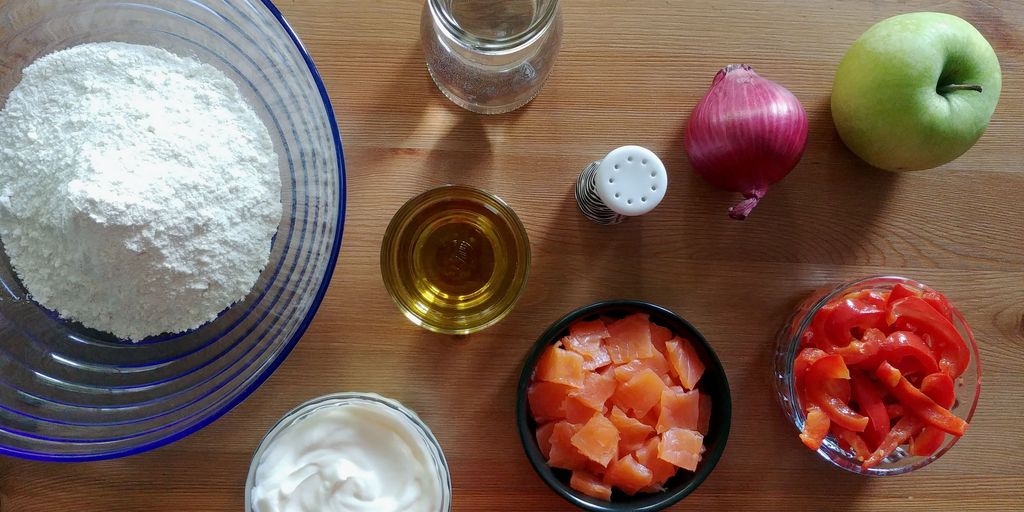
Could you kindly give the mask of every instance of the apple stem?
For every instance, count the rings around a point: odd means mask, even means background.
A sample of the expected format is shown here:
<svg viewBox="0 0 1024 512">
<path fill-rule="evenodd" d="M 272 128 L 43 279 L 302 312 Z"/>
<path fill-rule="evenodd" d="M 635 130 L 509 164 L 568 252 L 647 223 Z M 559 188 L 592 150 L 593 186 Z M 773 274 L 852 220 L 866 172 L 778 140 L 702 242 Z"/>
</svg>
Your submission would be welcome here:
<svg viewBox="0 0 1024 512">
<path fill-rule="evenodd" d="M 983 92 L 983 89 L 981 85 L 973 84 L 950 84 L 948 85 L 940 86 L 937 92 L 944 95 L 955 91 L 965 90 L 969 90 L 979 92 Z"/>
</svg>

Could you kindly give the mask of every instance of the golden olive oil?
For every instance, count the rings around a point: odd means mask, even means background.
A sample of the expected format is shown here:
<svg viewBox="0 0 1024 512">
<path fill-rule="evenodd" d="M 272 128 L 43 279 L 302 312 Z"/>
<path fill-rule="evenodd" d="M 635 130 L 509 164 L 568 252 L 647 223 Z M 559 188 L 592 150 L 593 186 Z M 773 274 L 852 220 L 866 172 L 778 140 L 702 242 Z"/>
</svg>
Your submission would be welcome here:
<svg viewBox="0 0 1024 512">
<path fill-rule="evenodd" d="M 523 226 L 511 208 L 495 196 L 471 187 L 445 186 L 427 192 L 411 200 L 397 212 L 387 230 L 381 252 L 382 275 L 389 292 L 401 310 L 415 323 L 433 331 L 454 334 L 466 334 L 478 331 L 498 321 L 510 311 L 525 285 L 529 267 L 529 243 Z"/>
</svg>

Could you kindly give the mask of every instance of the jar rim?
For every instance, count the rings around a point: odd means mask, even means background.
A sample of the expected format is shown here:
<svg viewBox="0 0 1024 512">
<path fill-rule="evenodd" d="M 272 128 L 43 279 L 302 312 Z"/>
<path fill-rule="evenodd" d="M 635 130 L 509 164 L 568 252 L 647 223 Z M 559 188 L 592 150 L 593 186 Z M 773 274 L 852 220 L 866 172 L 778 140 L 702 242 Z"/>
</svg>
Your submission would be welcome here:
<svg viewBox="0 0 1024 512">
<path fill-rule="evenodd" d="M 463 29 L 442 0 L 428 0 L 429 9 L 433 18 L 453 39 L 474 50 L 484 52 L 504 52 L 513 51 L 525 45 L 546 31 L 556 17 L 559 6 L 559 0 L 545 0 L 542 9 L 529 26 L 518 33 L 503 37 L 491 38 L 477 36 Z"/>
</svg>

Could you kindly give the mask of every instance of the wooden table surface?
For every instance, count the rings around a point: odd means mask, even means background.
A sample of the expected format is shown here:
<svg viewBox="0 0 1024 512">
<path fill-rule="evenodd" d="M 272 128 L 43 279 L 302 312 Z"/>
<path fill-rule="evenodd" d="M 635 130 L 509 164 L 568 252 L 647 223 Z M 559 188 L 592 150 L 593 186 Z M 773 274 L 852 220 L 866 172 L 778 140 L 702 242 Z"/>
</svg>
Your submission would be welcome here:
<svg viewBox="0 0 1024 512">
<path fill-rule="evenodd" d="M 513 421 L 514 387 L 526 349 L 549 324 L 573 308 L 606 298 L 631 297 L 660 303 L 690 319 L 712 341 L 728 372 L 734 399 L 733 429 L 722 462 L 702 487 L 673 510 L 1008 510 L 1024 508 L 1024 465 L 1020 399 L 1024 385 L 1024 167 L 1024 8 L 1017 0 L 892 2 L 876 0 L 834 2 L 671 0 L 564 0 L 565 43 L 550 82 L 532 105 L 512 114 L 486 118 L 460 110 L 441 96 L 426 73 L 418 40 L 421 0 L 287 0 L 278 4 L 313 55 L 332 97 L 344 137 L 349 200 L 342 253 L 329 293 L 311 327 L 283 366 L 247 401 L 206 429 L 170 446 L 127 459 L 86 464 L 43 464 L 7 458 L 0 460 L 0 509 L 4 512 L 65 511 L 242 511 L 243 486 L 252 451 L 271 424 L 294 405 L 321 394 L 348 390 L 371 391 L 397 398 L 419 412 L 435 431 L 451 464 L 455 512 L 568 511 L 570 507 L 546 488 L 525 460 Z M 984 382 L 980 405 L 967 436 L 941 460 L 910 476 L 869 480 L 837 471 L 803 448 L 769 390 L 768 362 L 775 332 L 796 303 L 820 285 L 867 275 L 895 273 L 918 278 L 945 292 L 965 312 L 981 346 Z M 922 10 L 954 12 L 976 25 L 995 47 L 1003 68 L 1003 95 L 987 133 L 968 154 L 939 170 L 901 176 L 872 170 L 845 149 L 834 131 L 828 108 L 831 80 L 844 50 L 869 25 L 893 14 Z M 532 275 L 524 297 L 510 317 L 486 332 L 461 340 L 420 331 L 401 316 L 385 292 L 377 263 L 381 237 L 391 214 L 412 195 L 448 181 L 479 186 L 501 195 L 518 211 L 529 231 L 533 253 Z M 793 90 L 807 108 L 812 132 L 804 160 L 743 223 L 729 220 L 725 211 L 738 197 L 712 189 L 693 175 L 681 147 L 685 120 L 720 66 L 741 61 Z M 577 214 L 570 190 L 580 168 L 620 144 L 646 145 L 661 155 L 670 171 L 670 193 L 654 213 L 613 228 L 593 225 Z"/>
</svg>

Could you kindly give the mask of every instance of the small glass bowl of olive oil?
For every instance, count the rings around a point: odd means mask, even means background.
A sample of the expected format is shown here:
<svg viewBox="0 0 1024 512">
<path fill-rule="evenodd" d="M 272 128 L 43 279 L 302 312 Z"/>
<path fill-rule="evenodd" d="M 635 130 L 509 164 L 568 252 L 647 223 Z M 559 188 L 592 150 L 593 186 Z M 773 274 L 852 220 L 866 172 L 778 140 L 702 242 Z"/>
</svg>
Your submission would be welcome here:
<svg viewBox="0 0 1024 512">
<path fill-rule="evenodd" d="M 498 322 L 511 311 L 525 287 L 530 267 L 530 246 L 525 228 L 513 210 L 501 199 L 487 192 L 467 186 L 447 185 L 426 192 L 408 201 L 393 217 L 385 233 L 381 250 L 381 269 L 386 288 L 399 308 L 413 323 L 432 331 L 445 334 L 464 335 L 480 331 Z"/>
</svg>

